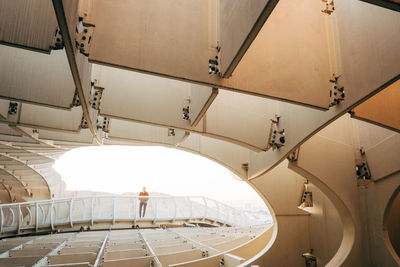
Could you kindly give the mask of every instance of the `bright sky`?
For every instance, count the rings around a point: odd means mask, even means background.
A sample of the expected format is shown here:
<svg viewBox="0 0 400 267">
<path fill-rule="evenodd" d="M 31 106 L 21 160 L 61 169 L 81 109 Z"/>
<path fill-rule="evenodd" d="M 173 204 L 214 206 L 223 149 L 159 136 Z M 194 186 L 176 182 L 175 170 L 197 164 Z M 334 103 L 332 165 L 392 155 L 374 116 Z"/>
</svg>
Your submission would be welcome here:
<svg viewBox="0 0 400 267">
<path fill-rule="evenodd" d="M 66 153 L 55 163 L 54 167 L 61 175 L 67 186 L 67 190 L 86 190 L 112 193 L 139 192 L 144 185 L 149 192 L 156 192 L 179 196 L 206 196 L 236 207 L 241 207 L 247 204 L 261 208 L 266 208 L 265 204 L 255 191 L 245 182 L 236 180 L 229 170 L 214 162 L 201 156 L 175 149 L 155 146 L 102 146 L 100 147 L 88 147 L 75 149 Z"/>
</svg>

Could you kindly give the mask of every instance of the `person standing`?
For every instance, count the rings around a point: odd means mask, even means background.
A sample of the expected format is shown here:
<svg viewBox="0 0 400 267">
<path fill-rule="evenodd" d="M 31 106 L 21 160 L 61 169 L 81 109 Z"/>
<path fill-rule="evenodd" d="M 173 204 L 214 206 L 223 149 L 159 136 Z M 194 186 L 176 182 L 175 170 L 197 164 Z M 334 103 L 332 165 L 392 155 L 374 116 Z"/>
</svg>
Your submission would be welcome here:
<svg viewBox="0 0 400 267">
<path fill-rule="evenodd" d="M 139 208 L 139 216 L 140 218 L 145 216 L 146 209 L 148 200 L 149 193 L 146 191 L 146 187 L 143 187 L 142 191 L 139 194 L 139 199 L 140 203 Z M 143 216 L 142 213 L 142 209 L 143 211 Z"/>
</svg>

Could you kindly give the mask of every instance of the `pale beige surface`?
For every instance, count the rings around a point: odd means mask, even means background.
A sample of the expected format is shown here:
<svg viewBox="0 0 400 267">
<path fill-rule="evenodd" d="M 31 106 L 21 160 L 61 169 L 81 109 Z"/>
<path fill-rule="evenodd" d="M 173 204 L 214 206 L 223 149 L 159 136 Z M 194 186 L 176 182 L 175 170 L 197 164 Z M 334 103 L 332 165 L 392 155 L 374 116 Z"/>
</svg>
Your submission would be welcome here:
<svg viewBox="0 0 400 267">
<path fill-rule="evenodd" d="M 261 257 L 254 261 L 248 261 L 246 266 L 250 266 L 251 264 L 262 266 L 304 266 L 304 258 L 301 257 L 301 254 L 310 250 L 309 237 L 301 234 L 309 230 L 308 222 L 309 220 L 308 216 L 293 216 L 289 215 L 287 216 L 278 216 L 275 223 L 278 223 L 278 234 L 270 248 L 266 251 L 264 250 L 265 255 L 256 255 Z M 292 257 L 288 257 L 288 255 L 293 255 Z M 290 246 L 286 245 L 290 243 Z"/>
<path fill-rule="evenodd" d="M 36 256 L 43 256 L 50 252 L 52 250 L 50 249 L 26 249 L 22 250 L 12 250 L 8 253 L 12 257 L 23 257 L 35 255 Z"/>
<path fill-rule="evenodd" d="M 321 266 L 325 266 L 336 253 L 340 245 L 342 238 L 343 226 L 339 215 L 336 208 L 326 195 L 316 186 L 312 184 L 310 184 L 307 189 L 312 192 L 313 203 L 313 207 L 310 212 L 311 216 L 309 221 L 310 233 L 310 247 L 313 248 L 318 247 L 318 256 Z"/>
<path fill-rule="evenodd" d="M 220 251 L 225 251 L 230 250 L 237 247 L 242 244 L 250 240 L 249 236 L 243 236 L 245 237 L 241 237 L 235 238 L 231 240 L 223 242 L 213 245 L 213 247 Z"/>
<path fill-rule="evenodd" d="M 20 117 L 20 124 L 35 125 L 45 127 L 56 128 L 64 130 L 70 130 L 77 131 L 81 123 L 82 115 L 82 111 L 80 107 L 75 107 L 70 110 L 61 110 L 24 103 L 22 105 L 22 109 Z M 47 116 L 47 120 L 45 122 L 42 118 Z"/>
<path fill-rule="evenodd" d="M 383 235 L 383 213 L 385 206 L 393 191 L 399 184 L 399 174 L 391 174 L 378 182 L 370 183 L 366 186 L 357 186 L 354 168 L 355 160 L 359 148 L 357 128 L 349 127 L 345 120 L 350 120 L 348 116 L 333 123 L 302 145 L 300 149 L 299 159 L 290 166 L 310 180 L 330 200 L 340 216 L 343 226 L 343 239 L 333 258 L 328 259 L 328 254 L 332 255 L 332 251 L 329 247 L 322 247 L 316 252 L 318 256 L 322 253 L 324 261 L 329 260 L 328 266 L 336 266 L 341 263 L 345 266 L 363 265 L 362 261 L 370 262 L 379 266 L 396 266 L 387 249 Z M 393 143 L 389 137 L 383 141 L 369 134 L 379 130 L 391 132 L 370 124 L 363 123 L 363 140 L 371 137 L 366 152 L 367 161 L 374 165 L 375 170 L 372 174 L 373 178 L 379 168 L 388 169 L 389 164 L 396 164 L 397 157 L 388 156 L 386 150 L 370 152 L 375 147 L 384 147 L 386 143 L 390 143 L 393 150 L 398 150 L 400 142 Z M 314 213 L 315 218 L 312 217 L 310 227 L 320 224 L 323 216 L 334 216 L 335 212 L 329 212 L 333 208 L 325 207 L 321 209 L 320 205 L 324 203 L 320 198 L 314 196 Z M 310 235 L 312 244 L 319 241 L 315 238 L 324 238 L 324 234 L 319 233 L 327 230 L 322 227 L 315 229 Z M 388 165 L 382 166 L 375 165 L 379 159 L 385 159 Z M 335 238 L 327 242 L 331 245 L 336 244 Z M 341 231 L 335 226 L 332 230 L 336 232 Z M 319 214 L 321 210 L 326 214 Z M 363 226 L 368 225 L 368 230 Z M 342 132 L 341 136 L 336 134 Z"/>
<path fill-rule="evenodd" d="M 110 125 L 109 137 L 111 140 L 130 141 L 146 142 L 150 143 L 159 144 L 163 143 L 165 144 L 174 145 L 178 144 L 184 136 L 185 132 L 181 130 L 175 129 L 175 136 L 168 135 L 168 129 L 161 127 L 156 126 L 137 123 L 124 120 L 112 119 Z"/>
<path fill-rule="evenodd" d="M 190 250 L 171 254 L 158 256 L 158 258 L 162 266 L 168 266 L 175 263 L 180 262 L 184 262 L 202 258 L 202 253 L 200 249 L 192 249 L 194 250 Z"/>
<path fill-rule="evenodd" d="M 64 141 L 69 142 L 77 142 L 83 144 L 92 144 L 93 142 L 93 137 L 89 129 L 82 129 L 78 132 L 71 132 L 55 131 L 51 129 L 42 129 L 38 128 L 40 129 L 39 136 L 39 138 L 46 140 L 46 139 L 64 142 Z"/>
<path fill-rule="evenodd" d="M 243 58 L 230 79 L 226 80 L 208 74 L 208 60 L 216 55 L 215 44 L 209 34 L 215 26 L 215 18 L 210 14 L 214 8 L 210 1 L 176 1 L 172 3 L 156 0 L 141 2 L 133 0 L 116 4 L 106 0 L 101 0 L 94 4 L 96 30 L 94 34 L 89 60 L 184 80 L 188 80 L 208 85 L 234 89 L 274 97 L 281 98 L 316 106 L 327 108 L 329 100 L 329 79 L 331 72 L 329 65 L 328 47 L 324 17 L 320 15 L 321 4 L 317 2 L 281 0 L 278 5 Z M 304 31 L 305 28 L 313 30 Z"/>
<path fill-rule="evenodd" d="M 13 45 L 25 47 L 49 53 L 50 51 L 50 46 L 57 28 L 57 22 L 51 1 L 47 0 L 34 0 L 36 1 L 24 0 L 13 1 L 7 0 L 0 0 L 0 42 L 8 43 Z"/>
<path fill-rule="evenodd" d="M 37 256 L 30 256 L 32 257 L 28 257 L 10 258 L 0 258 L 0 265 L 3 266 L 19 266 L 24 265 L 22 266 L 29 265 L 27 266 L 35 264 L 36 262 L 42 258 L 43 257 Z"/>
<path fill-rule="evenodd" d="M 358 133 L 359 137 L 359 147 L 363 147 L 366 153 L 366 159 L 369 165 L 373 180 L 377 181 L 390 175 L 400 170 L 400 150 L 396 149 L 400 143 L 400 134 L 382 127 L 366 122 L 357 120 L 353 120 L 354 128 Z"/>
<path fill-rule="evenodd" d="M 361 261 L 367 261 L 363 256 L 362 246 L 363 242 L 358 207 L 351 203 L 357 203 L 358 199 L 354 168 L 354 151 L 352 147 L 337 143 L 326 138 L 316 135 L 308 141 L 302 146 L 298 161 L 295 165 L 301 170 L 305 170 L 304 175 L 314 184 L 319 187 L 324 194 L 330 199 L 338 212 L 343 225 L 342 240 L 339 247 L 334 256 L 328 261 L 327 266 L 349 265 L 350 267 L 356 261 L 361 265 L 365 264 Z M 344 177 L 338 180 L 337 177 Z"/>
<path fill-rule="evenodd" d="M 220 44 L 222 48 L 220 54 L 220 63 L 221 61 L 220 69 L 221 73 L 224 73 L 235 57 L 248 36 L 261 13 L 269 1 L 267 0 L 221 0 L 216 4 L 219 5 L 218 20 L 218 29 Z"/>
<path fill-rule="evenodd" d="M 0 97 L 5 98 L 14 99 L 56 107 L 65 108 L 70 108 L 72 102 L 75 89 L 66 56 L 64 50 L 55 50 L 49 55 L 2 45 L 0 45 L 0 56 L 1 60 L 0 69 Z"/>
<path fill-rule="evenodd" d="M 353 134 L 351 126 L 347 121 L 350 120 L 347 115 L 346 117 L 335 122 L 313 137 L 300 147 L 299 157 L 297 162 L 289 164 L 289 167 L 294 170 L 307 179 L 319 189 L 322 194 L 322 199 L 317 197 L 314 199 L 316 206 L 310 209 L 317 217 L 309 219 L 313 225 L 321 223 L 322 216 L 335 216 L 335 209 L 339 215 L 342 226 L 337 225 L 331 231 L 341 235 L 339 245 L 339 247 L 336 239 L 331 239 L 328 244 L 339 248 L 332 252 L 329 247 L 322 247 L 317 253 L 323 257 L 323 261 L 329 266 L 337 266 L 342 264 L 351 266 L 356 262 L 363 264 L 360 258 L 363 255 L 360 247 L 363 243 L 360 239 L 361 233 L 359 218 L 358 207 L 352 205 L 358 201 L 356 182 L 355 183 L 354 161 Z M 325 233 L 330 230 L 322 228 L 314 229 L 310 236 L 312 244 L 316 241 L 316 237 L 323 238 Z M 321 210 L 320 205 L 323 205 L 327 198 L 330 205 L 322 210 L 328 212 L 332 215 L 320 214 Z M 334 207 L 332 211 L 332 203 Z"/>
<path fill-rule="evenodd" d="M 269 120 L 275 117 L 277 105 L 274 101 L 267 99 L 249 95 L 239 94 L 223 90 L 221 90 L 209 109 L 204 124 L 206 132 L 211 134 L 228 137 L 235 140 L 239 140 L 260 149 L 266 149 L 268 142 L 268 135 L 271 125 Z"/>
<path fill-rule="evenodd" d="M 192 85 L 188 83 L 164 78 L 151 76 L 119 69 L 93 64 L 93 79 L 98 80 L 98 86 L 105 88 L 102 95 L 100 107 L 101 114 L 108 115 L 113 117 L 166 125 L 172 127 L 192 129 L 200 130 L 202 126 L 201 122 L 197 127 L 191 127 L 190 122 L 182 119 L 182 107 L 190 106 L 190 119 L 193 121 L 198 115 L 200 111 L 207 101 L 212 92 L 212 88 L 196 85 Z"/>
<path fill-rule="evenodd" d="M 329 100 L 329 79 L 331 73 L 328 50 L 328 29 L 325 25 L 325 17 L 320 14 L 321 5 L 318 1 L 288 0 L 280 0 L 267 21 L 238 65 L 230 78 L 222 82 L 224 86 L 246 90 L 252 92 L 273 96 L 320 107 L 327 108 Z"/>
<path fill-rule="evenodd" d="M 181 0 L 175 1 L 156 0 L 146 1 L 131 0 L 116 3 L 112 1 L 104 0 L 94 2 L 93 8 L 96 30 L 89 59 L 112 64 L 156 73 L 160 73 L 172 76 L 179 73 L 187 73 L 191 77 L 199 74 L 204 78 L 208 78 L 208 60 L 216 50 L 209 41 L 208 31 L 209 27 L 214 27 L 216 18 L 210 18 L 209 11 L 213 1 L 196 0 L 190 1 Z"/>
<path fill-rule="evenodd" d="M 128 259 L 112 260 L 108 261 L 104 261 L 103 266 L 106 267 L 119 267 L 132 266 L 133 264 L 138 267 L 148 267 L 153 259 L 152 257 L 142 257 L 144 258 Z"/>
<path fill-rule="evenodd" d="M 273 234 L 273 227 L 270 227 L 264 232 L 255 238 L 231 250 L 224 252 L 230 254 L 248 259 L 254 256 L 269 243 Z M 170 266 L 188 266 L 192 267 L 211 266 L 217 266 L 219 263 L 221 257 L 222 259 L 224 255 L 219 254 L 200 260 L 195 260 L 187 262 L 174 264 Z"/>
<path fill-rule="evenodd" d="M 237 247 L 234 249 L 229 251 L 229 253 L 246 259 L 250 259 L 255 256 L 258 251 L 260 251 L 266 247 L 271 240 L 272 239 L 274 227 L 271 227 L 258 237 L 248 242 L 241 246 Z"/>
<path fill-rule="evenodd" d="M 97 253 L 75 253 L 70 255 L 66 254 L 60 255 L 48 256 L 48 261 L 49 259 L 50 264 L 57 264 L 74 263 L 90 262 L 92 265 L 96 259 Z"/>
<path fill-rule="evenodd" d="M 188 250 L 193 248 L 193 245 L 191 244 L 183 244 L 181 245 L 177 245 L 169 246 L 159 247 L 153 248 L 154 253 L 159 254 L 172 253 L 170 252 Z"/>
<path fill-rule="evenodd" d="M 348 111 L 352 106 L 362 102 L 368 95 L 374 92 L 387 82 L 399 75 L 400 63 L 400 36 L 398 32 L 400 25 L 400 17 L 397 12 L 389 10 L 357 0 L 336 0 L 333 19 L 336 56 L 338 71 L 342 74 L 341 83 L 345 87 L 346 97 L 345 101 L 325 112 L 304 108 L 300 106 L 286 103 L 278 103 L 278 112 L 282 116 L 280 126 L 286 130 L 286 145 L 277 151 L 264 153 L 256 153 L 250 152 L 251 163 L 249 167 L 249 177 L 256 177 L 275 165 L 299 144 L 305 141 L 322 128 Z"/>
<path fill-rule="evenodd" d="M 303 185 L 305 181 L 305 178 L 287 168 L 287 161 L 284 161 L 272 170 L 260 177 L 250 180 L 250 183 L 263 193 L 266 199 L 274 211 L 275 215 L 280 216 L 291 215 L 295 216 L 308 215 L 305 211 L 297 208 L 303 189 Z M 285 188 L 285 197 L 282 196 L 281 188 Z"/>
<path fill-rule="evenodd" d="M 59 252 L 59 254 L 68 254 L 79 253 L 90 252 L 97 253 L 100 248 L 101 247 L 93 246 L 89 246 L 91 247 L 86 247 L 70 248 L 66 247 L 61 249 Z"/>
<path fill-rule="evenodd" d="M 104 255 L 104 259 L 107 260 L 111 260 L 124 258 L 128 258 L 141 257 L 146 256 L 146 251 L 143 249 L 129 249 L 131 250 L 114 251 L 106 252 Z"/>
<path fill-rule="evenodd" d="M 352 110 L 354 112 L 353 116 L 357 118 L 381 125 L 391 128 L 400 132 L 400 81 L 397 81 L 369 99 L 364 102 Z"/>
</svg>

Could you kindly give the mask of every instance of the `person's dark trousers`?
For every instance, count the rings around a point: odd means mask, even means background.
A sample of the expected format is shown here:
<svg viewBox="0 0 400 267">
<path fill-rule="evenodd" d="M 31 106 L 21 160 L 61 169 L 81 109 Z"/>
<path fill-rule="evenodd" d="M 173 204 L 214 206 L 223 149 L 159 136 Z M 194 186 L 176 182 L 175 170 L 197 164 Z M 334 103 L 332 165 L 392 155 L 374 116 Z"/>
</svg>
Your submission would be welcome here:
<svg viewBox="0 0 400 267">
<path fill-rule="evenodd" d="M 144 217 L 145 215 L 147 204 L 146 202 L 140 202 L 139 211 L 139 217 Z M 143 216 L 142 213 L 142 209 L 143 211 Z"/>
</svg>

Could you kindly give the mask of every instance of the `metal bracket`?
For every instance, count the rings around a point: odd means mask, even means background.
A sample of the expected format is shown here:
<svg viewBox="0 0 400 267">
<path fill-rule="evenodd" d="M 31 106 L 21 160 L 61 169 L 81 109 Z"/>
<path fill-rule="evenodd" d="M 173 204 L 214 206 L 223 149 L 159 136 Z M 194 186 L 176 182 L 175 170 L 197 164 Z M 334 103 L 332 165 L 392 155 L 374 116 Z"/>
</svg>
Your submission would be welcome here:
<svg viewBox="0 0 400 267">
<path fill-rule="evenodd" d="M 9 102 L 8 114 L 11 115 L 16 115 L 18 111 L 18 103 L 16 102 Z"/>
<path fill-rule="evenodd" d="M 364 148 L 361 146 L 359 150 L 360 156 L 361 157 L 356 157 L 356 164 L 355 169 L 357 178 L 364 181 L 367 180 L 371 180 L 371 174 L 367 160 Z"/>
<path fill-rule="evenodd" d="M 359 164 L 358 165 L 357 163 L 355 168 L 356 174 L 358 179 L 366 180 L 370 180 L 371 178 L 371 174 L 368 163 L 365 159 L 365 162 L 363 159 L 363 162 Z"/>
<path fill-rule="evenodd" d="M 341 76 L 342 75 L 336 76 L 334 73 L 329 81 L 331 83 L 330 96 L 330 103 L 329 105 L 330 107 L 338 104 L 342 101 L 344 100 L 345 96 L 344 87 L 339 85 L 339 79 Z"/>
<path fill-rule="evenodd" d="M 308 181 L 304 183 L 304 187 L 302 196 L 300 201 L 300 205 L 298 207 L 302 209 L 306 207 L 313 207 L 313 203 L 312 192 L 310 191 L 308 191 Z"/>
<path fill-rule="evenodd" d="M 92 108 L 96 110 L 99 110 L 100 104 L 100 102 L 104 88 L 102 87 L 96 86 L 95 83 L 92 82 L 92 88 L 90 94 L 90 98 L 89 103 Z"/>
<path fill-rule="evenodd" d="M 201 253 L 202 253 L 202 257 L 208 257 L 209 254 L 207 250 L 202 250 Z"/>
<path fill-rule="evenodd" d="M 279 129 L 278 125 L 279 125 L 280 116 L 277 115 L 276 114 L 274 119 L 271 119 L 271 126 L 268 141 L 268 145 L 267 150 L 271 148 L 271 146 L 273 150 L 278 149 L 283 146 L 284 146 L 285 142 L 285 130 L 283 129 Z"/>
<path fill-rule="evenodd" d="M 334 0 L 320 0 L 325 3 L 325 9 L 321 10 L 321 12 L 326 14 L 331 15 L 335 10 L 334 4 Z"/>
<path fill-rule="evenodd" d="M 298 146 L 295 150 L 291 151 L 287 158 L 290 162 L 296 162 L 298 158 L 299 152 L 299 148 Z"/>
<path fill-rule="evenodd" d="M 209 59 L 209 73 L 210 75 L 214 74 L 218 74 L 220 73 L 219 71 L 219 67 L 218 56 L 215 56 L 215 59 Z"/>
<path fill-rule="evenodd" d="M 175 129 L 171 128 L 169 128 L 168 131 L 168 136 L 175 136 Z"/>
<path fill-rule="evenodd" d="M 313 254 L 314 250 L 315 249 L 310 249 L 310 252 L 304 253 L 303 252 L 302 256 L 305 260 L 305 262 L 306 266 L 310 266 L 310 267 L 314 266 L 315 267 L 317 266 L 317 261 L 318 263 L 317 257 Z"/>
<path fill-rule="evenodd" d="M 51 42 L 50 48 L 54 50 L 62 49 L 64 48 L 64 44 L 60 29 L 57 26 L 55 33 L 53 37 L 52 44 Z"/>
<path fill-rule="evenodd" d="M 75 41 L 76 42 L 76 46 L 79 48 L 80 52 L 86 56 L 88 56 L 90 51 L 92 37 L 94 29 L 94 26 L 85 25 L 81 19 L 76 28 L 77 33 Z"/>
<path fill-rule="evenodd" d="M 83 129 L 87 129 L 88 127 L 88 123 L 85 118 L 83 114 L 82 116 L 80 128 Z"/>
<path fill-rule="evenodd" d="M 301 208 L 309 207 L 313 207 L 312 192 L 308 191 L 304 191 L 301 199 L 301 202 L 299 206 Z"/>
<path fill-rule="evenodd" d="M 270 120 L 272 121 L 270 122 L 277 124 L 279 123 L 280 117 L 279 115 L 275 114 L 275 118 Z"/>
<path fill-rule="evenodd" d="M 110 122 L 109 118 L 105 116 L 104 117 L 100 116 L 98 116 L 97 121 L 97 127 L 98 129 L 102 129 L 103 132 L 107 133 L 109 132 Z"/>
<path fill-rule="evenodd" d="M 190 111 L 190 107 L 188 106 L 186 106 L 182 108 L 182 113 L 183 111 L 182 119 L 184 120 L 188 120 L 186 121 L 190 120 L 190 114 L 189 116 Z"/>
<path fill-rule="evenodd" d="M 80 106 L 81 104 L 79 97 L 78 91 L 76 89 L 74 95 L 72 103 L 72 105 L 70 106 L 75 107 Z"/>
<path fill-rule="evenodd" d="M 218 43 L 216 47 L 217 52 L 217 54 L 213 59 L 209 59 L 209 74 L 211 75 L 215 74 L 220 75 L 219 67 L 220 65 L 220 52 L 221 48 Z"/>
</svg>

